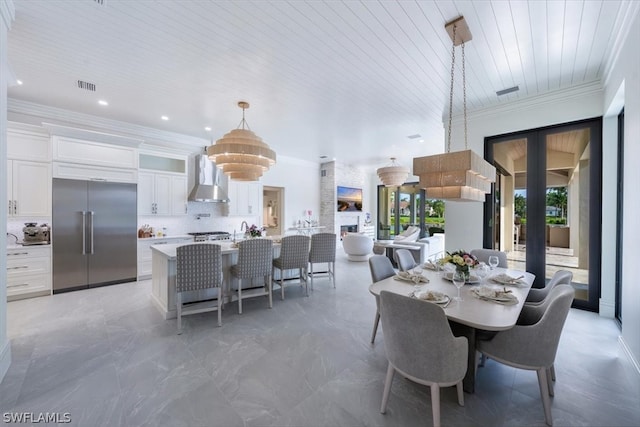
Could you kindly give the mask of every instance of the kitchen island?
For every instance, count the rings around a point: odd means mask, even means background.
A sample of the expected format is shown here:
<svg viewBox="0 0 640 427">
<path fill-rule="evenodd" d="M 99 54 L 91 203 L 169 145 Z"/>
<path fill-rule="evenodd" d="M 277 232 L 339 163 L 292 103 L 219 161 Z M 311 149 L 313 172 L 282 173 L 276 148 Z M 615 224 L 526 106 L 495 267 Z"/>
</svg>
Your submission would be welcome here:
<svg viewBox="0 0 640 427">
<path fill-rule="evenodd" d="M 237 280 L 231 280 L 230 267 L 237 262 L 238 248 L 230 241 L 206 241 L 208 242 L 167 244 L 151 246 L 152 256 L 152 290 L 151 297 L 153 302 L 166 319 L 176 318 L 176 267 L 177 247 L 183 246 L 187 244 L 216 244 L 221 246 L 223 275 L 227 303 L 231 300 L 233 285 L 237 286 Z M 216 294 L 216 289 L 203 290 L 183 293 L 183 303 L 202 301 L 214 298 Z M 274 258 L 279 255 L 279 243 L 274 242 Z M 262 286 L 257 279 L 257 285 L 243 284 L 243 294 L 246 287 Z"/>
</svg>

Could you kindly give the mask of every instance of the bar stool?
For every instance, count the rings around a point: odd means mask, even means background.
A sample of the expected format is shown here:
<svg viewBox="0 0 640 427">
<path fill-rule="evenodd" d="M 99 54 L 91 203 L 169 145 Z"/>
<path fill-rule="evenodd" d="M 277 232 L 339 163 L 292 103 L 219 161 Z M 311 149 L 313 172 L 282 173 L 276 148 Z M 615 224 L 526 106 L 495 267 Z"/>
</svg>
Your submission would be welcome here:
<svg viewBox="0 0 640 427">
<path fill-rule="evenodd" d="M 318 233 L 312 235 L 308 261 L 310 266 L 311 290 L 313 291 L 314 278 L 313 263 L 327 263 L 328 275 L 333 284 L 334 289 L 336 287 L 335 282 L 335 266 L 336 244 L 337 237 L 336 234 L 330 233 Z"/>
<path fill-rule="evenodd" d="M 280 286 L 281 292 L 281 299 L 284 300 L 284 289 L 285 285 L 283 279 L 285 270 L 295 269 L 299 269 L 300 285 L 304 282 L 306 294 L 308 297 L 307 274 L 309 255 L 309 247 L 310 237 L 302 235 L 290 235 L 282 238 L 281 245 L 280 256 L 272 261 L 273 270 L 273 276 L 276 268 L 280 270 L 280 281 L 275 283 Z"/>
<path fill-rule="evenodd" d="M 238 312 L 242 315 L 242 300 L 248 298 L 263 296 L 268 296 L 268 300 L 269 308 L 272 308 L 271 264 L 273 259 L 273 248 L 272 241 L 268 239 L 257 238 L 241 241 L 238 245 L 239 250 L 237 264 L 231 266 L 230 271 L 233 277 L 238 279 L 237 295 L 238 303 Z M 246 291 L 243 296 L 243 279 L 252 279 L 258 277 L 262 277 L 264 282 L 264 288 L 253 289 Z"/>
</svg>

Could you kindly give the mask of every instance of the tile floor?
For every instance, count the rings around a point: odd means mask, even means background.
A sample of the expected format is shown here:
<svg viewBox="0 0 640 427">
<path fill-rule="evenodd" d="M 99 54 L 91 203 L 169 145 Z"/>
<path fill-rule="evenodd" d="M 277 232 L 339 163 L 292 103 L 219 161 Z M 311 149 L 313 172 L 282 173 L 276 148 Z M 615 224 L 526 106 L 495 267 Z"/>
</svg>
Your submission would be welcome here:
<svg viewBox="0 0 640 427">
<path fill-rule="evenodd" d="M 132 283 L 8 303 L 9 334 L 12 341 L 13 363 L 0 388 L 0 412 L 69 412 L 74 426 L 421 426 L 432 425 L 429 389 L 396 376 L 386 416 L 378 413 L 386 368 L 383 332 L 379 331 L 375 346 L 369 343 L 375 308 L 374 298 L 368 293 L 369 277 L 368 264 L 348 262 L 339 248 L 336 289 L 331 288 L 326 279 L 317 279 L 314 293 L 307 298 L 298 286 L 287 287 L 285 302 L 274 296 L 274 308 L 269 310 L 265 299 L 247 300 L 243 315 L 238 315 L 235 303 L 226 307 L 221 328 L 216 327 L 216 312 L 185 317 L 185 334 L 177 336 L 175 320 L 164 321 L 149 299 L 150 281 Z M 556 361 L 557 381 L 552 410 L 556 426 L 640 426 L 640 377 L 624 355 L 617 340 L 619 332 L 614 322 L 591 313 L 572 310 L 566 324 Z M 513 369 L 490 360 L 479 371 L 476 394 L 465 394 L 465 407 L 457 406 L 453 387 L 442 391 L 442 423 L 446 426 L 545 426 L 535 373 Z"/>
</svg>

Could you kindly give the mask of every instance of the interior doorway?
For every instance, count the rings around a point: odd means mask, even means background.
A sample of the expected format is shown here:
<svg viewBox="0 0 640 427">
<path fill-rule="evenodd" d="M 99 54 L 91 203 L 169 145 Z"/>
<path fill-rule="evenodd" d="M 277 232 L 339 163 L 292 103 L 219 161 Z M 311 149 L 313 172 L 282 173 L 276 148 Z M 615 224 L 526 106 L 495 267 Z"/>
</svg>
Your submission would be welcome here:
<svg viewBox="0 0 640 427">
<path fill-rule="evenodd" d="M 284 187 L 277 187 L 263 186 L 263 226 L 265 227 L 268 236 L 280 236 L 284 234 L 283 225 Z"/>
</svg>

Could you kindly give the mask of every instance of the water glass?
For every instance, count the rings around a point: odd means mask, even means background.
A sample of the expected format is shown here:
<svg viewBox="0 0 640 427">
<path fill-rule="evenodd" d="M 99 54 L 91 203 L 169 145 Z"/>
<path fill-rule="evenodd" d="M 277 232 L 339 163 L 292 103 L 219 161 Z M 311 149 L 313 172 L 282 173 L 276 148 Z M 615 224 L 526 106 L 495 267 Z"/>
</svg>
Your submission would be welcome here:
<svg viewBox="0 0 640 427">
<path fill-rule="evenodd" d="M 499 264 L 499 260 L 497 256 L 493 255 L 489 257 L 489 264 L 491 268 L 491 270 L 494 270 L 498 265 Z"/>
<path fill-rule="evenodd" d="M 457 301 L 461 301 L 463 300 L 460 294 L 460 290 L 463 286 L 465 282 L 465 277 L 463 272 L 459 271 L 456 270 L 453 274 L 453 280 L 452 280 L 457 289 L 457 295 L 454 299 Z"/>
<path fill-rule="evenodd" d="M 481 284 L 484 283 L 484 279 L 488 276 L 489 272 L 489 266 L 488 266 L 483 262 L 482 262 L 475 268 L 475 272 L 478 277 L 479 277 Z"/>
</svg>

